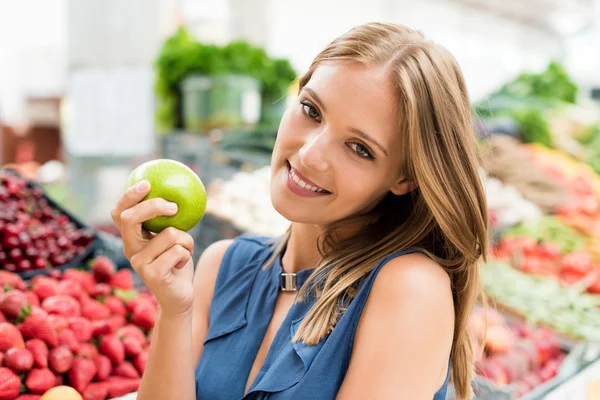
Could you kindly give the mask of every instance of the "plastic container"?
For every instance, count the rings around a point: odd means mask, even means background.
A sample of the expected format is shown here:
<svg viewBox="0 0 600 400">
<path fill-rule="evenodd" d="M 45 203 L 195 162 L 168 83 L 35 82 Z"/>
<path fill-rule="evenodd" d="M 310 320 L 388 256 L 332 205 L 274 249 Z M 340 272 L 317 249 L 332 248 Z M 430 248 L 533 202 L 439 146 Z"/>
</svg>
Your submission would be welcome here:
<svg viewBox="0 0 600 400">
<path fill-rule="evenodd" d="M 98 245 L 98 235 L 96 231 L 84 223 L 78 218 L 62 207 L 44 193 L 43 188 L 43 187 L 31 181 L 27 180 L 27 186 L 30 188 L 39 188 L 43 193 L 43 197 L 53 209 L 66 216 L 70 221 L 74 223 L 77 229 L 86 229 L 93 233 L 93 238 L 89 245 L 81 252 L 75 256 L 65 264 L 61 266 L 56 266 L 43 269 L 39 269 L 23 272 L 15 272 L 24 279 L 29 279 L 38 275 L 46 275 L 50 272 L 56 270 L 63 271 L 67 269 L 79 267 L 93 254 L 95 249 Z M 0 171 L 17 176 L 19 176 L 24 179 L 20 174 L 12 170 L 0 169 Z"/>
<path fill-rule="evenodd" d="M 183 80 L 181 84 L 183 119 L 185 129 L 190 132 L 205 133 L 212 129 L 229 128 L 243 126 L 253 126 L 259 121 L 261 109 L 261 93 L 259 81 L 253 77 L 236 75 L 213 76 L 191 75 Z"/>
</svg>

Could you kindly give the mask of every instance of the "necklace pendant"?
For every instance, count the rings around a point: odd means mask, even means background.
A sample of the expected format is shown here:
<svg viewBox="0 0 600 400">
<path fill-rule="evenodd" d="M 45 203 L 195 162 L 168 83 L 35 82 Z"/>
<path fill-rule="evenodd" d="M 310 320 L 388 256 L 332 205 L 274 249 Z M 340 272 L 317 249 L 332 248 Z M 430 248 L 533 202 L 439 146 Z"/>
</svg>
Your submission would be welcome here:
<svg viewBox="0 0 600 400">
<path fill-rule="evenodd" d="M 280 278 L 280 287 L 281 291 L 297 291 L 297 274 L 295 273 L 281 273 Z"/>
</svg>

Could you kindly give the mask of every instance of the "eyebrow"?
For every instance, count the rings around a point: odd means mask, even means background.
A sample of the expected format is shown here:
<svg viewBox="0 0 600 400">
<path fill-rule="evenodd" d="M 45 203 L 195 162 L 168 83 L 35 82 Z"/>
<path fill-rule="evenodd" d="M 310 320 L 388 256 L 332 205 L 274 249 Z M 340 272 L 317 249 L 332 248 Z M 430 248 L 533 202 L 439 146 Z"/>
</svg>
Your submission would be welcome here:
<svg viewBox="0 0 600 400">
<path fill-rule="evenodd" d="M 387 156 L 389 155 L 382 145 L 377 142 L 374 138 L 362 131 L 358 129 L 353 127 L 349 127 L 348 130 L 353 133 L 370 142 L 376 146 Z M 324 112 L 327 112 L 323 102 L 314 90 L 304 86 L 303 90 L 307 91 L 314 99 L 315 101 Z"/>
</svg>

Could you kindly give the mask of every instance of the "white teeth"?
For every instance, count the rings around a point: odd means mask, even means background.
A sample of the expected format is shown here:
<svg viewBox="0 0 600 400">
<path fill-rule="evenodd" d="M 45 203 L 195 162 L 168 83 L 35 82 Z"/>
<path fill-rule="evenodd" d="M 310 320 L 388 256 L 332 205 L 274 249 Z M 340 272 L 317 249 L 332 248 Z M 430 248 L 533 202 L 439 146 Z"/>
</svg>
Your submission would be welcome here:
<svg viewBox="0 0 600 400">
<path fill-rule="evenodd" d="M 321 193 L 325 190 L 311 185 L 310 185 L 299 178 L 293 171 L 294 170 L 290 170 L 290 175 L 292 179 L 297 185 L 301 187 L 312 191 Z"/>
</svg>

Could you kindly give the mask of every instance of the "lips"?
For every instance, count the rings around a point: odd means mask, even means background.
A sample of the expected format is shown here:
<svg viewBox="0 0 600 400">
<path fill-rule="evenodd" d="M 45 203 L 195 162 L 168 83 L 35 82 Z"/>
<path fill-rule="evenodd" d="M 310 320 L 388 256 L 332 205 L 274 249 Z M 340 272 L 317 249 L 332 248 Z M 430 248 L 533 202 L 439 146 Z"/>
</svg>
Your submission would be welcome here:
<svg viewBox="0 0 600 400">
<path fill-rule="evenodd" d="M 287 164 L 289 177 L 298 187 L 305 190 L 314 192 L 316 194 L 329 194 L 332 193 L 328 191 L 314 182 L 310 180 L 303 175 L 297 170 L 288 162 Z"/>
</svg>

